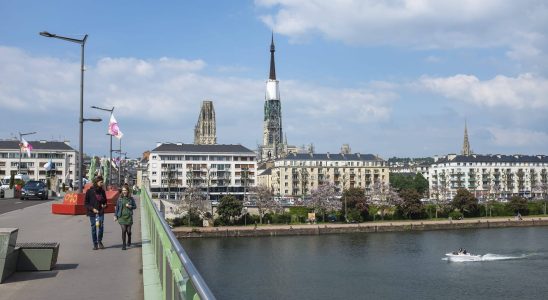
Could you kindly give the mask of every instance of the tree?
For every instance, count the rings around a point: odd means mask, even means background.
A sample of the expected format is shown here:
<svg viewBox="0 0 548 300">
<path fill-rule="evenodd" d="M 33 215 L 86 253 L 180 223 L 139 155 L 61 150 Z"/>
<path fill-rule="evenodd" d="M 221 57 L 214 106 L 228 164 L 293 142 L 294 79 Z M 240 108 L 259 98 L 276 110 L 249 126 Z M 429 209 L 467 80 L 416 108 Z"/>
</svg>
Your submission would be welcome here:
<svg viewBox="0 0 548 300">
<path fill-rule="evenodd" d="M 425 213 L 424 207 L 420 199 L 421 195 L 417 191 L 413 189 L 407 189 L 400 192 L 399 194 L 402 199 L 401 203 L 397 207 L 402 216 L 409 219 L 419 219 L 424 217 Z"/>
<path fill-rule="evenodd" d="M 514 213 L 518 214 L 527 215 L 529 214 L 529 210 L 528 206 L 527 199 L 524 198 L 519 196 L 515 196 L 511 197 L 506 207 Z"/>
<path fill-rule="evenodd" d="M 422 174 L 418 173 L 417 173 L 414 178 L 413 181 L 413 186 L 416 191 L 422 196 L 426 195 L 427 192 L 429 187 L 429 183 L 428 180 L 426 180 Z"/>
<path fill-rule="evenodd" d="M 208 204 L 206 200 L 206 195 L 202 192 L 200 188 L 194 187 L 189 187 L 184 191 L 183 196 L 181 202 L 181 208 L 187 211 L 187 215 L 189 219 L 189 225 L 190 221 L 191 214 L 196 214 L 202 217 L 208 210 Z"/>
<path fill-rule="evenodd" d="M 425 195 L 428 190 L 429 184 L 422 174 L 419 173 L 415 174 L 410 174 L 390 173 L 389 178 L 390 185 L 399 192 L 407 189 L 407 190 L 411 189 L 417 191 L 421 196 Z"/>
<path fill-rule="evenodd" d="M 429 199 L 434 202 L 435 208 L 435 217 L 437 220 L 438 216 L 438 212 L 447 210 L 447 207 L 449 203 L 447 200 L 448 188 L 442 185 L 436 185 L 431 188 L 433 198 Z"/>
<path fill-rule="evenodd" d="M 401 191 L 407 189 L 414 189 L 414 178 L 413 174 L 389 173 L 389 180 L 390 186 L 391 186 L 398 191 Z"/>
<path fill-rule="evenodd" d="M 463 188 L 459 188 L 451 204 L 452 208 L 459 210 L 464 216 L 469 217 L 478 216 L 479 210 L 477 197 L 476 199 L 471 192 Z"/>
<path fill-rule="evenodd" d="M 260 224 L 264 223 L 263 222 L 263 217 L 267 211 L 279 210 L 280 206 L 278 202 L 274 200 L 273 195 L 271 189 L 263 185 L 258 186 L 250 187 L 250 193 L 255 194 L 255 201 L 259 214 Z"/>
<path fill-rule="evenodd" d="M 335 198 L 336 194 L 335 185 L 328 183 L 325 184 L 319 185 L 317 189 L 312 190 L 311 195 L 311 199 L 309 203 L 308 202 L 308 207 L 312 208 L 317 213 L 321 213 L 323 216 L 323 220 L 325 223 L 325 214 L 329 211 L 333 211 L 341 207 L 341 201 Z"/>
<path fill-rule="evenodd" d="M 380 181 L 376 181 L 373 186 L 372 192 L 370 196 L 371 198 L 371 202 L 378 206 L 378 212 L 380 212 L 381 218 L 383 221 L 385 216 L 394 206 L 398 205 L 401 201 L 400 197 L 396 191 L 396 189 L 389 185 L 384 184 Z"/>
<path fill-rule="evenodd" d="M 369 214 L 369 205 L 366 198 L 364 189 L 353 187 L 355 188 L 350 188 L 346 190 L 345 189 L 343 193 L 343 197 L 347 204 L 345 209 L 352 210 L 357 210 L 360 216 L 365 220 Z M 343 208 L 344 210 L 344 205 Z"/>
<path fill-rule="evenodd" d="M 217 212 L 221 218 L 225 220 L 232 221 L 235 217 L 240 216 L 242 212 L 243 206 L 242 202 L 238 200 L 232 195 L 226 195 L 222 197 L 218 207 L 217 208 Z"/>
</svg>

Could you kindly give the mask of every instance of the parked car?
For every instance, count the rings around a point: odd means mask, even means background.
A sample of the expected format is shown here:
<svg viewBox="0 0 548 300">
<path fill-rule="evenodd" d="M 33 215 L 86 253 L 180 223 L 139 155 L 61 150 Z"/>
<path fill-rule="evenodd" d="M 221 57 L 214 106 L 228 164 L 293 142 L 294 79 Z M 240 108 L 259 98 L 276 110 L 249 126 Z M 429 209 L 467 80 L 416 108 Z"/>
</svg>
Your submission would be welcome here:
<svg viewBox="0 0 548 300">
<path fill-rule="evenodd" d="M 49 199 L 48 198 L 48 190 L 46 185 L 44 182 L 32 180 L 33 181 L 29 181 L 22 187 L 21 192 L 21 200 L 23 200 L 28 199 L 32 197 L 39 198 L 45 200 Z"/>
</svg>

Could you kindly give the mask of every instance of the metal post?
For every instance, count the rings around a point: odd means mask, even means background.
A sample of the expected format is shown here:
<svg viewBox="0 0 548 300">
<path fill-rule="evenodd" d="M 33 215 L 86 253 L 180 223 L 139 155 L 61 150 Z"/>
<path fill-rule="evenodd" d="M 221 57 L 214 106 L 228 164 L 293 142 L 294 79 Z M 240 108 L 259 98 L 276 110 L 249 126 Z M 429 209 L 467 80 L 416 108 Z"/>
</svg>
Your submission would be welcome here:
<svg viewBox="0 0 548 300">
<path fill-rule="evenodd" d="M 111 187 L 112 185 L 112 136 L 113 135 L 109 134 L 110 138 L 110 142 L 109 159 L 109 179 L 108 177 L 109 182 L 108 182 Z"/>
<path fill-rule="evenodd" d="M 56 38 L 80 44 L 81 46 L 81 72 L 80 95 L 80 104 L 79 127 L 79 160 L 78 165 L 79 193 L 82 193 L 83 185 L 82 179 L 83 177 L 83 125 L 84 121 L 83 112 L 83 99 L 84 91 L 83 93 L 84 85 L 84 52 L 85 44 L 88 36 L 86 33 L 83 39 L 77 39 L 61 36 L 43 31 L 45 32 L 40 32 L 40 35 L 51 38 Z M 100 119 L 88 119 L 91 121 L 100 122 Z"/>
<path fill-rule="evenodd" d="M 81 45 L 81 73 L 80 96 L 80 110 L 79 127 L 80 125 L 79 132 L 79 190 L 78 188 L 79 193 L 83 193 L 83 163 L 84 165 L 83 158 L 83 133 L 84 135 L 83 126 L 84 119 L 83 116 L 84 90 L 84 57 L 85 41 L 87 36 L 86 34 Z"/>
<path fill-rule="evenodd" d="M 119 144 L 119 150 L 120 150 L 118 158 L 119 158 L 118 175 L 118 186 L 121 187 L 121 170 L 122 164 L 121 160 L 122 150 L 122 139 L 120 139 Z"/>
</svg>

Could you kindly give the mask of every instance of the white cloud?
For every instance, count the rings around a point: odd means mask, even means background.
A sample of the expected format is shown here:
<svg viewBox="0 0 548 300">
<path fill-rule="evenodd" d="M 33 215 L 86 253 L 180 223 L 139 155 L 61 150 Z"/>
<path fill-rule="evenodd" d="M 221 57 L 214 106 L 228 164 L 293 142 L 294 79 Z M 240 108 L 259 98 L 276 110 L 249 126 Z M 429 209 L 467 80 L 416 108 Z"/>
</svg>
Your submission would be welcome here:
<svg viewBox="0 0 548 300">
<path fill-rule="evenodd" d="M 475 48 L 492 47 L 509 47 L 508 55 L 515 59 L 534 59 L 546 61 L 542 54 L 548 47 L 546 32 L 548 25 L 548 7 L 545 1 L 539 0 L 508 1 L 502 0 L 412 0 L 390 1 L 366 0 L 333 0 L 329 1 L 317 0 L 256 0 L 255 4 L 269 10 L 261 16 L 262 21 L 278 33 L 289 36 L 294 41 L 306 40 L 311 34 L 319 33 L 328 39 L 342 41 L 349 44 L 368 45 L 390 45 L 419 48 L 443 48 L 447 49 L 467 47 Z"/>
<path fill-rule="evenodd" d="M 222 143 L 242 143 L 254 148 L 254 141 L 261 140 L 265 83 L 264 79 L 254 79 L 205 75 L 206 63 L 201 60 L 188 61 L 181 59 L 165 58 L 145 60 L 134 58 L 116 58 L 104 57 L 95 64 L 87 61 L 85 77 L 85 116 L 97 116 L 105 118 L 100 111 L 90 110 L 88 106 L 115 107 L 115 114 L 128 141 L 135 139 L 131 143 L 150 148 L 156 141 L 191 141 L 200 106 L 202 100 L 210 99 L 214 101 L 218 127 L 218 140 Z M 37 57 L 14 48 L 0 47 L 0 101 L 6 114 L 5 122 L 14 126 L 10 130 L 15 132 L 19 129 L 15 124 L 22 114 L 26 115 L 26 123 L 33 130 L 40 127 L 45 137 L 64 135 L 75 141 L 75 120 L 79 110 L 79 61 L 68 61 L 44 57 Z M 324 138 L 316 127 L 308 125 L 326 121 L 340 124 L 362 124 L 390 120 L 392 102 L 398 98 L 394 84 L 385 82 L 373 82 L 364 88 L 332 88 L 304 82 L 287 80 L 281 82 L 282 106 L 285 128 L 307 128 L 311 131 L 300 132 L 316 140 Z M 101 144 L 104 137 L 102 125 L 88 124 L 86 128 L 86 140 L 93 144 Z M 50 133 L 42 125 L 44 121 L 59 129 Z"/>
<path fill-rule="evenodd" d="M 492 141 L 495 145 L 503 147 L 521 147 L 542 146 L 548 144 L 548 133 L 544 132 L 534 131 L 521 128 L 513 128 L 509 129 L 505 128 L 492 127 L 486 129 L 492 134 Z"/>
<path fill-rule="evenodd" d="M 293 81 L 285 81 L 283 84 L 283 94 L 288 94 L 290 98 L 286 101 L 291 103 L 291 108 L 295 110 L 297 116 L 305 116 L 315 120 L 338 119 L 345 119 L 346 121 L 358 123 L 368 123 L 382 121 L 386 121 L 390 116 L 392 102 L 398 98 L 397 93 L 389 90 L 376 89 L 372 88 L 350 89 L 337 89 L 326 87 L 317 86 L 305 83 Z"/>
<path fill-rule="evenodd" d="M 516 77 L 509 77 L 500 75 L 488 80 L 482 81 L 475 76 L 471 75 L 457 74 L 456 76 L 439 78 L 423 76 L 418 82 L 419 85 L 433 92 L 441 94 L 445 97 L 480 106 L 493 107 L 508 107 L 518 109 L 544 109 L 548 108 L 548 79 L 530 74 L 522 74 Z"/>
</svg>

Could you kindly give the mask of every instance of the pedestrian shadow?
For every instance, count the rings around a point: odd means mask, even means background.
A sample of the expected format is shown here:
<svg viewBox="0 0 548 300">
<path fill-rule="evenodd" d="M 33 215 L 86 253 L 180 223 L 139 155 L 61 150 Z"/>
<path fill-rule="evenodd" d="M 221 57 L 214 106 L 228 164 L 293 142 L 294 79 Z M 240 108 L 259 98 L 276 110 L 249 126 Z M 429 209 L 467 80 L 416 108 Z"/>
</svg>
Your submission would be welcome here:
<svg viewBox="0 0 548 300">
<path fill-rule="evenodd" d="M 105 246 L 105 249 L 121 249 L 123 246 L 123 244 L 115 244 L 111 245 Z M 139 242 L 140 243 L 132 243 L 129 249 L 134 248 L 141 248 L 142 246 L 143 245 Z"/>
</svg>

